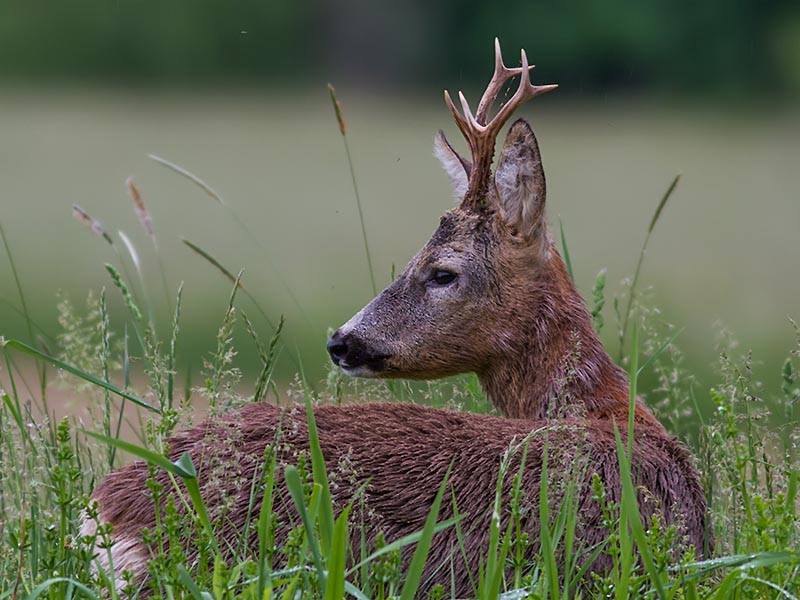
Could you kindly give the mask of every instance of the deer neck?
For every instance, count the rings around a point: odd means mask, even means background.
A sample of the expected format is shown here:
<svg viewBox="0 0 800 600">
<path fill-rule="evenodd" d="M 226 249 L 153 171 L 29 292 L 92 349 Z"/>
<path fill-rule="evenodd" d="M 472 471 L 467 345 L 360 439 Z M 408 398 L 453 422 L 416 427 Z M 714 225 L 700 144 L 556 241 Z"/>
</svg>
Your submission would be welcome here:
<svg viewBox="0 0 800 600">
<path fill-rule="evenodd" d="M 507 336 L 511 341 L 501 355 L 478 374 L 482 387 L 495 406 L 503 413 L 511 418 L 550 419 L 570 417 L 593 419 L 616 419 L 620 423 L 627 421 L 629 401 L 629 385 L 625 373 L 613 363 L 595 332 L 591 317 L 556 251 L 552 249 L 552 267 L 547 270 L 544 281 L 537 281 L 536 289 L 526 292 L 516 318 L 508 324 L 514 332 Z M 637 401 L 635 417 L 638 422 L 660 425 L 644 405 Z"/>
</svg>

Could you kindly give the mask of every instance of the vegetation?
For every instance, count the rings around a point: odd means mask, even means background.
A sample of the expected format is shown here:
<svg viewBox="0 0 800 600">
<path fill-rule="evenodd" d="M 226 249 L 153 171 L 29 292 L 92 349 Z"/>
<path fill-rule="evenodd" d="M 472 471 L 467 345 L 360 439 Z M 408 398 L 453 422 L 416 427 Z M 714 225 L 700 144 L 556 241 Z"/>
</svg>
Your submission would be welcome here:
<svg viewBox="0 0 800 600">
<path fill-rule="evenodd" d="M 331 503 L 318 443 L 312 438 L 311 456 L 301 458 L 297 466 L 277 470 L 274 454 L 266 453 L 262 477 L 252 485 L 253 498 L 264 496 L 261 512 L 252 516 L 261 544 L 251 549 L 230 539 L 220 540 L 194 487 L 196 472 L 187 455 L 174 463 L 164 458 L 166 436 L 193 418 L 188 389 L 176 394 L 168 364 L 174 360 L 181 300 L 177 295 L 174 326 L 166 340 L 157 340 L 115 269 L 108 269 L 129 305 L 132 332 L 141 345 L 137 355 L 150 381 L 141 395 L 110 383 L 115 370 L 124 375 L 131 371 L 133 341 L 111 339 L 104 296 L 90 299 L 84 315 L 65 302 L 60 307 L 65 329 L 58 350 L 90 373 L 11 339 L 1 342 L 10 389 L 1 391 L 0 426 L 4 432 L 0 454 L 0 577 L 5 583 L 1 598 L 117 597 L 152 592 L 157 597 L 180 598 L 351 597 L 362 598 L 414 597 L 427 550 L 436 528 L 458 523 L 437 524 L 436 517 L 446 482 L 442 485 L 424 530 L 409 539 L 389 540 L 371 550 L 360 544 L 358 520 L 349 518 L 351 506 L 338 511 Z M 494 520 L 490 547 L 484 549 L 484 571 L 476 576 L 476 598 L 567 598 L 579 591 L 584 597 L 737 598 L 795 597 L 798 593 L 800 525 L 796 514 L 799 469 L 795 459 L 797 428 L 793 409 L 799 394 L 795 363 L 800 350 L 800 328 L 797 346 L 782 368 L 784 389 L 769 398 L 750 377 L 751 356 L 735 359 L 729 342 L 722 354 L 720 381 L 710 392 L 718 410 L 702 427 L 694 448 L 705 476 L 717 541 L 716 559 L 700 562 L 691 554 L 674 561 L 670 551 L 676 530 L 656 521 L 640 522 L 624 448 L 619 445 L 619 459 L 628 477 L 621 506 L 609 502 L 600 481 L 595 482 L 595 499 L 607 514 L 608 538 L 604 551 L 614 557 L 614 570 L 582 589 L 579 563 L 571 552 L 578 517 L 573 488 L 549 491 L 547 476 L 542 478 L 542 499 L 560 493 L 560 504 L 540 503 L 540 542 L 515 535 L 521 508 L 518 491 L 509 498 L 496 497 L 497 508 L 512 512 L 511 526 L 501 531 Z M 152 579 L 141 591 L 124 574 L 95 569 L 92 550 L 107 551 L 110 531 L 101 527 L 94 536 L 79 536 L 80 513 L 95 511 L 88 496 L 105 473 L 122 462 L 117 448 L 142 458 L 185 482 L 191 518 L 182 518 L 174 505 L 168 503 L 160 531 L 144 532 L 158 549 L 160 539 L 185 540 L 201 549 L 199 561 L 188 565 L 182 552 L 155 553 L 148 568 Z M 353 396 L 409 401 L 411 397 L 437 405 L 486 411 L 491 410 L 471 377 L 431 383 L 415 390 L 410 386 L 345 381 L 334 371 L 318 395 L 302 382 L 286 392 L 307 402 L 335 402 Z M 268 349 L 258 344 L 264 367 L 251 395 L 238 396 L 230 334 L 238 319 L 233 293 L 220 327 L 217 346 L 209 359 L 195 395 L 205 396 L 213 412 L 225 412 L 275 389 L 270 377 L 277 337 Z M 15 365 L 28 353 L 77 376 L 84 393 L 97 397 L 93 423 L 48 419 L 47 396 L 25 389 Z M 665 399 L 692 398 L 695 390 L 686 388 L 671 339 L 661 339 L 645 326 L 644 348 L 655 348 L 647 359 L 630 361 L 633 382 L 642 369 L 652 368 L 665 377 Z M 270 509 L 274 489 L 287 485 L 303 520 L 281 547 L 273 544 L 274 518 Z M 679 401 L 666 400 L 657 405 L 661 418 L 676 425 L 698 414 Z M 142 406 L 149 416 L 136 427 L 136 443 L 120 438 L 120 423 L 132 417 L 131 405 Z M 400 570 L 399 549 L 416 543 L 415 557 L 407 571 Z M 531 565 L 520 560 L 527 544 L 538 544 L 538 560 Z M 223 561 L 219 548 L 225 544 L 239 549 L 233 561 Z M 784 418 L 780 428 L 770 426 L 770 415 Z M 154 485 L 148 492 L 155 500 L 165 491 Z M 639 327 L 633 326 L 630 333 L 636 349 Z M 636 548 L 645 558 L 642 565 L 634 559 Z M 432 597 L 448 597 L 447 590 L 438 590 Z"/>
<path fill-rule="evenodd" d="M 118 266 L 106 265 L 112 287 L 90 297 L 81 310 L 65 299 L 58 305 L 62 332 L 56 340 L 36 339 L 32 323 L 28 343 L 0 338 L 6 388 L 0 393 L 0 598 L 114 598 L 149 594 L 164 598 L 414 598 L 432 538 L 441 527 L 458 527 L 458 522 L 437 523 L 438 507 L 449 500 L 443 480 L 424 528 L 410 538 L 383 541 L 375 548 L 364 548 L 353 507 L 333 507 L 319 446 L 310 422 L 311 450 L 295 464 L 280 470 L 272 453 L 266 452 L 260 477 L 252 483 L 252 497 L 264 499 L 252 522 L 260 537 L 257 549 L 220 536 L 197 491 L 195 467 L 186 455 L 173 463 L 165 457 L 168 435 L 193 420 L 201 403 L 218 415 L 253 401 L 338 402 L 365 397 L 390 401 L 417 401 L 469 411 L 491 411 L 473 376 L 423 384 L 348 381 L 334 370 L 319 387 L 300 380 L 281 390 L 271 376 L 277 359 L 299 361 L 281 342 L 282 321 L 275 320 L 268 345 L 237 302 L 244 290 L 239 277 L 193 242 L 190 247 L 232 283 L 230 302 L 223 307 L 216 342 L 199 375 L 177 373 L 183 292 L 167 293 L 174 313 L 169 329 L 158 331 L 151 320 L 151 290 L 146 290 L 135 248 L 119 244 L 90 216 L 78 209 L 76 216 L 118 251 Z M 556 490 L 542 477 L 539 539 L 517 535 L 522 508 L 518 485 L 509 498 L 496 496 L 494 508 L 512 514 L 508 529 L 493 519 L 489 546 L 483 550 L 481 572 L 475 574 L 475 598 L 599 598 L 794 598 L 800 595 L 800 573 L 796 402 L 800 396 L 797 361 L 800 356 L 800 329 L 794 324 L 797 342 L 779 369 L 783 383 L 779 391 L 766 391 L 752 375 L 753 356 L 738 351 L 730 335 L 721 334 L 719 379 L 709 391 L 697 389 L 675 343 L 676 331 L 658 325 L 652 305 L 633 283 L 618 297 L 606 303 L 604 271 L 593 288 L 592 311 L 596 328 L 618 325 L 621 361 L 629 371 L 635 396 L 640 376 L 651 373 L 658 384 L 643 393 L 662 421 L 691 445 L 704 475 L 716 540 L 715 559 L 700 562 L 693 553 L 674 558 L 670 552 L 676 531 L 657 520 L 643 523 L 639 518 L 626 447 L 617 443 L 624 492 L 620 503 L 611 503 L 601 483 L 595 480 L 594 495 L 607 517 L 608 538 L 602 550 L 614 558 L 610 573 L 585 582 L 574 546 L 578 513 L 574 487 Z M 128 575 L 99 567 L 93 553 L 109 551 L 109 528 L 81 537 L 80 515 L 96 513 L 89 496 L 102 477 L 125 460 L 120 450 L 150 462 L 153 475 L 163 468 L 186 487 L 186 517 L 170 503 L 160 515 L 160 530 L 143 532 L 154 548 L 146 588 L 138 589 Z M 93 399 L 90 422 L 54 421 L 48 402 L 48 379 L 54 370 Z M 276 486 L 288 487 L 302 520 L 281 546 L 274 543 L 275 518 L 270 508 Z M 254 382 L 243 386 L 231 335 L 238 326 L 250 334 L 262 365 Z M 112 291 L 123 299 L 128 316 L 122 336 L 113 334 L 106 299 Z M 180 539 L 199 548 L 200 559 L 190 565 L 176 543 L 170 552 L 158 551 L 163 539 Z M 142 224 L 155 241 L 147 211 L 132 182 L 129 187 Z M 717 409 L 704 421 L 696 405 L 707 393 Z M 14 277 L 26 322 L 31 323 L 20 278 Z M 31 356 L 39 361 L 35 385 L 24 363 Z M 414 547 L 411 564 L 401 569 L 400 551 Z M 665 194 L 647 231 L 648 238 L 670 194 Z M 164 492 L 153 479 L 147 493 L 156 501 Z M 538 550 L 533 564 L 521 560 L 530 544 Z M 5 251 L 15 273 L 13 254 L 1 229 Z M 222 546 L 236 549 L 231 560 L 223 558 Z M 436 589 L 430 597 L 449 597 L 448 589 Z"/>
<path fill-rule="evenodd" d="M 312 73 L 416 84 L 424 80 L 441 82 L 453 77 L 483 84 L 487 43 L 498 34 L 508 49 L 523 47 L 543 65 L 543 80 L 558 80 L 566 90 L 616 90 L 662 92 L 682 95 L 707 94 L 763 99 L 764 94 L 798 92 L 800 12 L 793 0 L 744 0 L 734 3 L 719 0 L 641 3 L 636 1 L 547 3 L 516 0 L 499 4 L 468 0 L 440 2 L 429 7 L 419 3 L 395 3 L 390 9 L 376 2 L 226 2 L 218 0 L 189 7 L 173 2 L 144 1 L 107 3 L 86 0 L 49 4 L 13 0 L 0 4 L 0 67 L 6 78 L 196 83 L 241 81 L 270 83 L 276 80 L 307 79 Z"/>
</svg>

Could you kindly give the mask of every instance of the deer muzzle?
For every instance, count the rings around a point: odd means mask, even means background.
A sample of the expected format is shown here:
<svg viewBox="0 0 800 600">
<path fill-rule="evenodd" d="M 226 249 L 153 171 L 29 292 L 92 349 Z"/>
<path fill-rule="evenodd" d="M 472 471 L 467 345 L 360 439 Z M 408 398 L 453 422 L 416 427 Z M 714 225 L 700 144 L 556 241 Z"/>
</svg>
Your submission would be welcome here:
<svg viewBox="0 0 800 600">
<path fill-rule="evenodd" d="M 343 328 L 339 328 L 327 342 L 327 349 L 333 363 L 342 369 L 347 375 L 355 377 L 378 377 L 385 368 L 385 361 L 389 358 L 388 354 L 378 352 L 370 348 L 358 337 L 352 332 L 343 332 Z"/>
</svg>

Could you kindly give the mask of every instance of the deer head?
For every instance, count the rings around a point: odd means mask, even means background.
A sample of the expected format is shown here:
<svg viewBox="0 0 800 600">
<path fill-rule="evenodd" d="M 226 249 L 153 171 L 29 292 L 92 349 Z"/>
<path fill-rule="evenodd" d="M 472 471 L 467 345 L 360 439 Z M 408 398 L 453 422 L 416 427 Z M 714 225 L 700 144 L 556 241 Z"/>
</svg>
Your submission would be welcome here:
<svg viewBox="0 0 800 600">
<path fill-rule="evenodd" d="M 470 148 L 471 161 L 459 156 L 440 131 L 435 137 L 434 149 L 453 185 L 459 204 L 442 217 L 438 229 L 395 281 L 337 331 L 327 343 L 332 361 L 350 376 L 425 379 L 475 371 L 495 404 L 509 416 L 541 418 L 548 412 L 548 405 L 560 395 L 625 397 L 626 382 L 607 357 L 593 331 L 591 321 L 552 242 L 545 219 L 546 184 L 539 148 L 533 130 L 525 120 L 517 120 L 510 128 L 493 174 L 492 166 L 497 136 L 516 108 L 529 99 L 557 87 L 531 85 L 527 55 L 521 51 L 521 68 L 507 68 L 503 62 L 499 42 L 495 39 L 495 72 L 473 115 L 464 94 L 458 93 L 463 112 L 459 112 L 447 91 L 444 98 Z M 491 107 L 504 84 L 517 75 L 521 80 L 512 98 L 490 119 Z"/>
</svg>

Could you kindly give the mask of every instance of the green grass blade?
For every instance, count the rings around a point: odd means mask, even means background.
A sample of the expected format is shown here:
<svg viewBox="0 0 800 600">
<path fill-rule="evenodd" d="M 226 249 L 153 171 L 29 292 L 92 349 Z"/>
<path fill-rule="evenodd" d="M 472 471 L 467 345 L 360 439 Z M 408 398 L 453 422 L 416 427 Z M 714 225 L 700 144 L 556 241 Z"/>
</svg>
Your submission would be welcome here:
<svg viewBox="0 0 800 600">
<path fill-rule="evenodd" d="M 257 300 L 235 275 L 210 254 L 194 243 L 186 239 L 182 238 L 182 243 L 210 264 L 239 289 L 251 302 L 261 316 L 272 330 L 273 335 L 277 335 L 281 333 L 282 326 L 275 324 Z M 294 366 L 299 370 L 300 366 L 298 357 L 292 352 L 287 350 L 288 355 Z"/>
<path fill-rule="evenodd" d="M 489 584 L 489 593 L 483 597 L 487 598 L 494 598 L 498 596 L 504 579 L 506 566 L 510 544 L 511 535 L 513 527 L 513 522 L 509 521 L 501 542 L 499 556 L 494 566 L 494 572 L 488 580 Z"/>
<path fill-rule="evenodd" d="M 626 458 L 629 470 L 633 457 L 633 447 L 635 416 L 637 400 L 639 367 L 638 369 L 638 326 L 635 322 L 632 331 L 629 377 L 629 404 L 627 430 L 628 437 L 627 442 L 627 453 Z"/>
<path fill-rule="evenodd" d="M 238 281 L 236 276 L 211 255 L 196 244 L 182 237 L 181 242 L 213 266 L 228 279 L 232 283 L 236 284 L 238 287 L 243 288 L 241 281 Z"/>
<path fill-rule="evenodd" d="M 359 589 L 349 582 L 345 581 L 344 584 L 344 590 L 351 596 L 352 596 L 358 600 L 370 600 L 370 598 L 366 595 Z"/>
<path fill-rule="evenodd" d="M 625 472 L 630 477 L 631 461 L 632 463 L 636 402 L 637 404 L 638 362 L 638 326 L 635 322 L 632 333 L 629 379 L 630 384 L 627 430 L 627 450 L 623 448 L 620 437 L 618 452 L 618 466 L 623 487 L 620 508 L 619 529 L 621 569 L 619 584 L 616 591 L 616 598 L 622 598 L 627 591 L 629 581 L 635 562 L 633 541 L 637 538 L 633 532 L 634 522 L 641 527 L 641 521 L 638 509 L 638 498 L 634 491 L 633 496 L 626 493 L 625 480 Z M 614 423 L 615 432 L 619 438 L 617 424 Z"/>
<path fill-rule="evenodd" d="M 681 327 L 669 338 L 661 344 L 645 362 L 636 371 L 637 376 L 644 372 L 666 349 L 670 345 L 675 341 L 680 334 L 684 331 L 685 327 Z"/>
<path fill-rule="evenodd" d="M 638 507 L 638 498 L 632 480 L 629 455 L 626 455 L 619 431 L 615 423 L 614 429 L 622 488 L 622 503 L 625 508 L 620 518 L 620 527 L 629 527 L 647 572 L 659 598 L 666 600 L 667 596 L 660 576 L 656 568 L 644 529 Z"/>
<path fill-rule="evenodd" d="M 101 600 L 101 597 L 96 594 L 88 587 L 82 583 L 74 579 L 65 577 L 54 577 L 43 582 L 34 588 L 25 600 L 35 600 L 44 593 L 47 592 L 50 597 L 60 597 L 53 595 L 52 587 L 57 584 L 63 583 L 67 583 L 81 591 L 87 597 L 94 600 Z"/>
<path fill-rule="evenodd" d="M 18 273 L 4 229 L 0 222 L 0 237 L 5 248 L 12 274 L 20 301 L 23 313 L 31 343 L 33 343 L 35 339 L 33 332 L 33 326 L 26 300 Z"/>
<path fill-rule="evenodd" d="M 452 469 L 452 464 L 445 474 L 444 479 L 438 491 L 430 510 L 406 575 L 406 579 L 401 592 L 400 600 L 413 600 L 416 596 L 417 592 L 430 548 L 436 525 L 436 521 L 442 500 Z"/>
<path fill-rule="evenodd" d="M 177 568 L 178 576 L 178 580 L 182 585 L 188 589 L 191 595 L 194 600 L 213 600 L 213 597 L 207 592 L 202 592 L 196 583 L 191 577 L 183 565 L 178 565 Z"/>
<path fill-rule="evenodd" d="M 504 574 L 506 554 L 508 549 L 509 530 L 513 525 L 513 520 L 509 520 L 509 526 L 501 542 L 501 520 L 503 493 L 503 481 L 508 472 L 512 454 L 516 453 L 519 448 L 512 445 L 507 450 L 500 463 L 490 519 L 489 544 L 487 551 L 487 559 L 480 587 L 480 598 L 496 598 Z"/>
<path fill-rule="evenodd" d="M 174 388 L 175 368 L 178 336 L 180 328 L 180 321 L 182 304 L 183 288 L 183 281 L 178 288 L 175 306 L 170 331 L 170 342 L 167 357 L 168 383 L 167 381 L 167 395 L 168 405 L 171 409 L 174 404 Z"/>
<path fill-rule="evenodd" d="M 655 227 L 666 204 L 679 182 L 680 178 L 680 174 L 676 174 L 673 180 L 662 197 L 659 203 L 648 227 L 648 233 L 651 233 Z"/>
<path fill-rule="evenodd" d="M 680 178 L 680 173 L 673 180 L 665 193 L 662 197 L 650 222 L 642 247 L 640 251 L 629 292 L 626 309 L 620 331 L 619 345 L 620 361 L 621 361 L 625 346 L 625 342 L 636 289 L 638 282 L 644 258 L 651 235 L 658 221 L 667 202 L 676 188 Z"/>
<path fill-rule="evenodd" d="M 285 324 L 285 318 L 281 316 L 276 330 L 269 343 L 268 349 L 264 350 L 252 325 L 243 312 L 243 316 L 248 325 L 248 329 L 253 332 L 253 336 L 259 351 L 262 362 L 262 368 L 256 380 L 255 389 L 253 396 L 253 402 L 261 402 L 266 396 L 271 386 L 274 386 L 273 376 L 276 360 L 276 348 Z"/>
<path fill-rule="evenodd" d="M 5 405 L 11 414 L 20 431 L 24 433 L 26 429 L 22 417 L 21 412 L 18 410 L 10 396 L 6 393 L 3 393 L 2 398 Z"/>
<path fill-rule="evenodd" d="M 296 591 L 299 583 L 301 580 L 301 575 L 299 574 L 292 579 L 283 595 L 281 597 L 282 600 L 293 600 L 302 596 Z"/>
<path fill-rule="evenodd" d="M 531 595 L 530 590 L 526 589 L 514 589 L 500 594 L 497 596 L 497 600 L 524 600 L 536 597 Z"/>
<path fill-rule="evenodd" d="M 17 292 L 20 300 L 23 316 L 25 321 L 30 343 L 32 344 L 36 342 L 33 330 L 34 325 L 23 290 L 21 282 L 6 234 L 0 221 L 0 237 L 5 248 L 9 264 L 11 268 Z M 46 394 L 45 376 L 46 376 L 44 365 L 42 365 L 41 369 L 37 368 L 37 373 L 39 377 L 40 386 L 40 390 L 43 400 Z"/>
<path fill-rule="evenodd" d="M 563 223 L 559 218 L 559 223 L 561 242 L 562 244 L 563 256 L 566 267 L 571 280 L 574 282 L 574 277 L 572 265 L 564 230 Z"/>
<path fill-rule="evenodd" d="M 731 597 L 730 594 L 731 590 L 739 576 L 738 572 L 735 571 L 728 574 L 719 585 L 714 588 L 714 593 L 709 595 L 708 598 L 712 600 L 723 600 Z"/>
<path fill-rule="evenodd" d="M 676 571 L 688 570 L 693 572 L 683 576 L 684 581 L 700 580 L 715 570 L 738 568 L 742 570 L 750 570 L 800 562 L 800 552 L 762 552 L 760 553 L 732 555 L 692 563 L 673 566 L 669 570 Z"/>
<path fill-rule="evenodd" d="M 184 177 L 199 187 L 227 211 L 229 215 L 237 225 L 254 244 L 267 254 L 264 258 L 266 263 L 271 269 L 306 322 L 310 324 L 308 317 L 298 299 L 280 272 L 267 253 L 259 237 L 254 234 L 251 229 L 211 186 L 186 169 L 151 153 L 149 158 Z"/>
<path fill-rule="evenodd" d="M 272 548 L 274 543 L 272 527 L 272 510 L 274 499 L 274 487 L 276 462 L 275 450 L 269 452 L 266 462 L 265 487 L 258 522 L 258 534 L 259 552 L 258 556 L 259 564 L 259 592 L 258 597 L 262 599 L 269 586 L 270 571 L 272 566 L 269 562 L 269 552 Z M 276 430 L 276 440 L 280 433 L 280 422 Z"/>
<path fill-rule="evenodd" d="M 181 476 L 183 480 L 193 505 L 203 526 L 207 533 L 216 553 L 218 554 L 218 549 L 206 508 L 202 498 L 197 477 L 196 469 L 188 452 L 185 452 L 178 460 L 173 463 L 177 474 Z"/>
<path fill-rule="evenodd" d="M 320 486 L 321 492 L 319 510 L 319 519 L 320 535 L 323 546 L 323 553 L 327 557 L 331 546 L 334 524 L 332 500 L 326 468 L 316 424 L 311 397 L 303 375 L 305 402 L 310 451 L 312 464 L 312 474 L 314 482 Z"/>
<path fill-rule="evenodd" d="M 137 397 L 81 370 L 60 360 L 50 356 L 20 341 L 13 339 L 8 340 L 0 337 L 0 348 L 10 348 L 24 353 L 51 364 L 61 369 L 86 381 L 128 400 L 141 407 L 156 413 L 161 412 L 156 408 Z"/>
<path fill-rule="evenodd" d="M 172 462 L 164 455 L 146 448 L 124 440 L 100 434 L 84 429 L 78 430 L 87 436 L 102 442 L 116 447 L 163 469 L 168 472 L 183 478 L 196 477 L 196 471 L 193 471 L 193 464 L 188 470 L 183 466 L 187 463 L 178 461 Z"/>
<path fill-rule="evenodd" d="M 219 555 L 217 555 L 214 560 L 214 564 L 212 574 L 212 593 L 215 598 L 222 599 L 228 583 L 225 563 Z"/>
<path fill-rule="evenodd" d="M 676 585 L 676 590 L 679 589 L 684 593 L 685 600 L 700 600 L 698 595 L 697 586 L 694 582 L 690 582 L 682 581 L 683 585 L 678 589 Z"/>
<path fill-rule="evenodd" d="M 328 572 L 328 578 L 325 596 L 325 600 L 338 600 L 344 597 L 346 560 L 348 541 L 348 533 L 347 529 L 350 507 L 346 507 L 339 516 L 335 524 L 333 534 L 330 551 L 327 562 Z"/>
<path fill-rule="evenodd" d="M 321 589 L 325 589 L 327 577 L 323 565 L 319 547 L 304 499 L 303 485 L 297 468 L 290 465 L 285 468 L 285 481 L 291 497 L 297 509 L 305 530 L 307 540 L 318 576 Z"/>
<path fill-rule="evenodd" d="M 189 180 L 205 192 L 210 197 L 223 206 L 225 206 L 224 200 L 213 188 L 200 178 L 184 168 L 161 157 L 154 154 L 148 154 L 148 158 L 156 162 Z"/>
<path fill-rule="evenodd" d="M 545 586 L 543 600 L 547 599 L 549 593 L 554 600 L 559 597 L 558 589 L 559 579 L 555 556 L 555 552 L 550 533 L 550 524 L 548 499 L 548 446 L 545 444 L 542 460 L 539 496 L 540 547 L 541 556 L 544 564 L 544 571 L 549 588 Z"/>
<path fill-rule="evenodd" d="M 469 581 L 469 589 L 476 591 L 477 587 L 474 574 L 469 567 L 469 561 L 466 548 L 464 541 L 464 534 L 460 524 L 462 516 L 459 509 L 455 493 L 451 488 L 451 502 L 454 518 L 455 533 L 459 551 L 464 564 Z"/>
<path fill-rule="evenodd" d="M 780 595 L 791 600 L 798 600 L 798 597 L 792 594 L 785 589 L 778 585 L 770 581 L 757 577 L 746 575 L 744 575 L 740 578 L 744 581 L 752 581 L 773 589 L 777 591 Z"/>
<path fill-rule="evenodd" d="M 86 430 L 80 430 L 83 434 L 116 447 L 163 469 L 170 474 L 178 476 L 183 480 L 193 505 L 203 526 L 206 530 L 216 551 L 216 542 L 213 534 L 213 530 L 201 495 L 197 478 L 197 471 L 188 452 L 184 453 L 177 461 L 172 462 L 164 455 L 124 440 L 99 434 Z"/>
<path fill-rule="evenodd" d="M 23 311 L 12 303 L 4 298 L 0 297 L 0 304 L 12 311 L 24 320 L 26 318 Z M 38 331 L 38 339 L 44 338 L 51 339 L 48 335 L 41 323 L 36 320 L 30 319 L 34 329 Z"/>
<path fill-rule="evenodd" d="M 420 531 L 404 536 L 382 547 L 381 549 L 374 552 L 356 564 L 347 571 L 346 576 L 349 576 L 365 565 L 366 565 L 380 557 L 393 551 L 398 550 L 404 547 L 418 542 L 424 533 L 421 529 Z M 437 523 L 434 529 L 434 534 L 454 525 L 463 519 L 464 515 Z"/>
</svg>

